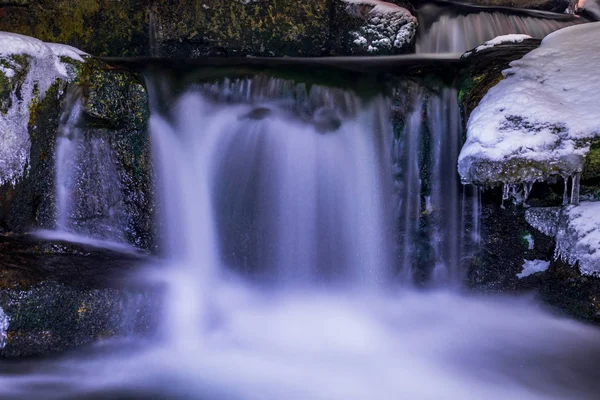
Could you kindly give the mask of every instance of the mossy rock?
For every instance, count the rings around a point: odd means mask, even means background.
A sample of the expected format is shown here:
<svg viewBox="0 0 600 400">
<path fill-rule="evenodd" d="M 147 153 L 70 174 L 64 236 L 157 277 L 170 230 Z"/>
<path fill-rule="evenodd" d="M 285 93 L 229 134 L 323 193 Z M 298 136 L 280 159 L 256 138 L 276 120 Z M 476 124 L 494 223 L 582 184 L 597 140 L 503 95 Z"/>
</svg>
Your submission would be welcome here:
<svg viewBox="0 0 600 400">
<path fill-rule="evenodd" d="M 207 55 L 313 56 L 354 54 L 357 50 L 350 39 L 350 31 L 358 29 L 365 23 L 365 16 L 348 15 L 348 4 L 340 0 L 316 0 L 301 2 L 294 0 L 206 0 L 201 2 L 190 0 L 175 1 L 171 0 L 120 0 L 85 0 L 74 2 L 70 0 L 40 0 L 33 3 L 18 5 L 0 5 L 0 29 L 36 37 L 45 41 L 69 44 L 97 56 L 110 56 L 123 57 L 157 55 L 164 57 L 197 57 Z M 393 48 L 393 53 L 409 51 L 411 44 L 399 49 Z M 402 6 L 412 9 L 408 1 L 397 1 Z M 373 6 L 360 5 L 369 8 Z"/>
<path fill-rule="evenodd" d="M 148 8 L 149 0 L 136 1 L 130 0 L 119 1 L 105 0 L 37 0 L 33 2 L 23 2 L 16 4 L 13 0 L 6 5 L 0 4 L 0 30 L 18 33 L 35 37 L 47 42 L 64 43 L 74 46 L 94 55 L 109 55 L 132 56 L 148 54 L 149 37 L 148 32 Z"/>
</svg>

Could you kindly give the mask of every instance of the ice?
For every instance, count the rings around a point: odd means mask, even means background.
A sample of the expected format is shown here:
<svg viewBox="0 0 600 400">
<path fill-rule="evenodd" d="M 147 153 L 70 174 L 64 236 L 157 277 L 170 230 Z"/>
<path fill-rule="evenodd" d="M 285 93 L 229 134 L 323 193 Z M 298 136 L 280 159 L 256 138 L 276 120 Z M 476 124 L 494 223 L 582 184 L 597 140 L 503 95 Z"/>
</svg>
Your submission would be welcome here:
<svg viewBox="0 0 600 400">
<path fill-rule="evenodd" d="M 522 272 L 516 275 L 520 279 L 524 278 L 533 274 L 546 271 L 550 265 L 550 261 L 536 260 L 524 260 L 523 268 Z"/>
<path fill-rule="evenodd" d="M 8 318 L 1 307 L 0 308 L 0 349 L 4 348 L 6 346 L 7 338 L 7 333 L 9 325 L 9 320 Z"/>
<path fill-rule="evenodd" d="M 572 266 L 578 265 L 582 274 L 600 276 L 600 202 L 582 202 L 577 206 L 569 206 L 562 208 L 532 208 L 526 212 L 526 220 L 536 229 L 548 236 L 556 238 L 555 258 L 563 260 Z"/>
<path fill-rule="evenodd" d="M 28 124 L 30 117 L 29 111 L 34 101 L 41 102 L 50 86 L 55 83 L 57 78 L 65 80 L 69 80 L 73 78 L 68 72 L 65 64 L 60 57 L 66 57 L 78 61 L 84 61 L 81 56 L 86 54 L 81 51 L 69 46 L 54 44 L 48 44 L 32 37 L 6 32 L 0 32 L 0 56 L 1 72 L 10 80 L 14 79 L 17 70 L 26 72 L 20 87 L 20 94 L 16 90 L 19 85 L 12 83 L 13 91 L 10 95 L 11 99 L 11 106 L 0 118 L 0 185 L 9 182 L 14 185 L 23 175 L 26 171 L 29 157 L 30 143 Z M 26 60 L 15 58 L 17 55 L 26 56 Z"/>
<path fill-rule="evenodd" d="M 566 209 L 566 223 L 559 228 L 556 238 L 557 244 L 555 256 L 567 262 L 573 266 L 578 263 L 581 273 L 585 275 L 600 275 L 600 202 L 583 202 L 578 206 L 574 207 L 572 206 Z"/>
<path fill-rule="evenodd" d="M 505 35 L 502 35 L 490 40 L 479 46 L 475 50 L 475 52 L 479 52 L 493 47 L 501 44 L 508 43 L 518 43 L 522 42 L 527 39 L 532 39 L 531 35 L 521 34 L 509 34 Z M 469 56 L 472 52 L 469 52 L 464 55 Z"/>
<path fill-rule="evenodd" d="M 494 184 L 498 183 L 511 184 L 543 180 L 552 175 L 574 176 L 574 187 L 578 187 L 578 174 L 582 171 L 590 140 L 600 134 L 600 123 L 597 106 L 600 102 L 600 81 L 597 77 L 600 64 L 600 23 L 589 23 L 565 28 L 548 35 L 539 47 L 518 60 L 512 62 L 509 69 L 503 71 L 504 79 L 489 91 L 472 113 L 467 125 L 467 139 L 459 157 L 458 168 L 464 183 Z M 578 193 L 573 193 L 571 201 L 575 205 L 578 200 Z"/>
</svg>

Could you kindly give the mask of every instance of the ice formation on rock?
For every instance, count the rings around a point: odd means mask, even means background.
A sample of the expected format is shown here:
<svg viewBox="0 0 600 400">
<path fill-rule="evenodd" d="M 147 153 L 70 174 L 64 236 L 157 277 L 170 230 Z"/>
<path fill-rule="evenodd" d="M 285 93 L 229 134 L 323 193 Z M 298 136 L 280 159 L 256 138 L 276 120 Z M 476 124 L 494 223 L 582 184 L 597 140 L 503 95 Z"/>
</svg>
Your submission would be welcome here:
<svg viewBox="0 0 600 400">
<path fill-rule="evenodd" d="M 577 206 L 569 206 L 562 209 L 558 208 L 532 208 L 526 212 L 526 219 L 532 226 L 548 236 L 556 238 L 555 258 L 563 260 L 573 266 L 578 265 L 582 275 L 600 275 L 600 202 L 582 202 Z"/>
<path fill-rule="evenodd" d="M 510 43 L 520 43 L 527 39 L 532 39 L 531 35 L 521 34 L 509 34 L 505 35 L 502 35 L 490 40 L 479 46 L 475 48 L 474 52 L 479 52 L 488 49 L 492 48 L 501 44 Z M 472 52 L 468 52 L 463 55 L 467 57 L 472 54 Z"/>
<path fill-rule="evenodd" d="M 0 349 L 2 349 L 6 346 L 8 337 L 7 338 L 7 333 L 9 326 L 9 319 L 4 312 L 2 308 L 0 308 Z"/>
<path fill-rule="evenodd" d="M 416 33 L 417 21 L 415 17 L 406 9 L 391 3 L 375 0 L 343 0 L 348 4 L 347 8 L 351 14 L 360 15 L 364 6 L 371 8 L 366 15 L 366 23 L 357 30 L 350 33 L 354 38 L 353 43 L 360 49 L 374 54 L 390 52 L 396 49 L 401 49 L 409 44 L 413 39 Z"/>
<path fill-rule="evenodd" d="M 84 53 L 70 46 L 45 43 L 37 39 L 22 35 L 0 31 L 0 73 L 9 84 L 12 89 L 10 96 L 9 107 L 0 114 L 0 185 L 9 182 L 14 185 L 26 170 L 29 156 L 30 142 L 28 127 L 30 116 L 30 109 L 34 102 L 41 102 L 50 86 L 58 79 L 69 80 L 73 78 L 67 69 L 64 58 L 82 62 Z"/>
<path fill-rule="evenodd" d="M 597 77 L 600 64 L 600 22 L 566 27 L 547 36 L 539 48 L 532 51 L 521 59 L 512 62 L 509 69 L 503 71 L 504 79 L 489 91 L 472 113 L 467 125 L 467 139 L 459 157 L 458 167 L 463 183 L 505 184 L 505 198 L 523 190 L 523 185 L 529 185 L 555 175 L 574 179 L 570 202 L 578 204 L 579 177 L 592 139 L 600 135 L 600 120 L 597 107 L 600 102 L 600 81 Z"/>
</svg>

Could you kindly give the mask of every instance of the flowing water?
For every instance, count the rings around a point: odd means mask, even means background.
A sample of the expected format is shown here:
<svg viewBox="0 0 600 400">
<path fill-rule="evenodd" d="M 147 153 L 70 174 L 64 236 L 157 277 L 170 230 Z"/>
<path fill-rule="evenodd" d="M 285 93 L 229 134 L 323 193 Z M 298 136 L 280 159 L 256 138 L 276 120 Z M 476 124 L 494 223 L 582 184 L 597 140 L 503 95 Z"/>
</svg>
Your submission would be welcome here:
<svg viewBox="0 0 600 400">
<path fill-rule="evenodd" d="M 465 266 L 479 239 L 479 192 L 460 186 L 455 164 L 463 138 L 456 89 L 433 90 L 412 83 L 408 92 L 364 98 L 350 91 L 265 77 L 189 85 L 176 94 L 168 74 L 147 74 L 152 107 L 150 126 L 157 176 L 163 255 L 141 279 L 167 287 L 163 307 L 155 311 L 162 323 L 155 337 L 113 339 L 59 358 L 0 362 L 0 399 L 166 399 L 239 400 L 504 399 L 596 399 L 600 389 L 600 330 L 553 314 L 528 297 L 474 296 L 459 291 Z M 72 220 L 72 189 L 78 150 L 80 109 L 74 101 L 57 147 L 57 190 L 60 227 L 69 231 L 80 227 Z M 400 96 L 408 103 L 401 132 L 392 132 L 392 102 Z M 428 282 L 429 290 L 415 289 L 413 282 Z M 106 182 L 118 183 L 116 177 L 106 174 Z M 99 157 L 109 161 L 109 151 Z M 102 202 L 115 202 L 109 195 Z"/>
<path fill-rule="evenodd" d="M 134 251 L 125 241 L 126 219 L 119 173 L 109 138 L 102 134 L 102 130 L 85 129 L 83 118 L 83 90 L 75 85 L 71 85 L 68 90 L 65 108 L 57 134 L 55 154 L 55 187 L 56 209 L 56 226 L 54 230 L 47 230 L 36 232 L 39 237 L 51 240 L 61 240 L 87 244 L 96 247 L 110 248 L 125 251 Z"/>
<path fill-rule="evenodd" d="M 497 11 L 489 11 L 474 8 L 467 13 L 444 12 L 442 8 L 431 5 L 427 5 L 419 10 L 419 20 L 432 22 L 420 24 L 417 38 L 416 51 L 420 53 L 465 52 L 472 49 L 489 40 L 501 35 L 514 34 L 526 34 L 538 39 L 542 39 L 548 34 L 554 31 L 579 22 L 576 18 L 567 19 L 559 14 L 545 13 L 545 17 L 536 18 L 532 16 L 513 14 Z"/>
</svg>

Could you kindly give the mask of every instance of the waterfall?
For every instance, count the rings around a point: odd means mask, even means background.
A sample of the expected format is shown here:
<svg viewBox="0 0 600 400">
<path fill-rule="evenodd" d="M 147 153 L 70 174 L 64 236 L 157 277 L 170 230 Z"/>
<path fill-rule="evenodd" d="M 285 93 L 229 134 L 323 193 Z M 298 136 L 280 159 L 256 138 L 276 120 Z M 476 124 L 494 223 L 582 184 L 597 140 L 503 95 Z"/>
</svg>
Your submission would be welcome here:
<svg viewBox="0 0 600 400">
<path fill-rule="evenodd" d="M 454 14 L 444 13 L 442 8 L 431 6 L 426 6 L 419 10 L 419 21 L 426 21 L 436 19 L 429 23 L 422 23 L 419 27 L 416 45 L 416 52 L 421 53 L 464 52 L 472 49 L 485 42 L 501 35 L 512 34 L 527 34 L 537 39 L 541 39 L 551 32 L 577 23 L 577 19 L 552 19 L 550 12 L 548 16 L 537 18 L 532 16 L 511 14 L 493 10 L 483 11 L 477 8 L 466 14 Z M 555 15 L 561 17 L 560 13 Z"/>
<path fill-rule="evenodd" d="M 205 325 L 210 311 L 211 288 L 226 274 L 234 271 L 276 287 L 350 286 L 367 290 L 379 288 L 392 279 L 393 231 L 391 212 L 391 190 L 392 180 L 389 142 L 392 138 L 388 101 L 382 97 L 364 100 L 349 92 L 259 76 L 254 78 L 199 85 L 169 101 L 172 105 L 164 114 L 154 109 L 151 121 L 153 146 L 158 159 L 161 203 L 165 211 L 163 221 L 168 256 L 178 271 L 169 315 L 175 319 L 169 325 L 179 326 L 178 332 L 194 330 Z M 182 302 L 191 305 L 181 311 Z M 162 79 L 147 79 L 154 83 Z"/>
<path fill-rule="evenodd" d="M 56 230 L 52 232 L 44 231 L 41 235 L 50 238 L 63 238 L 68 240 L 100 245 L 114 245 L 120 248 L 119 243 L 124 243 L 125 221 L 126 216 L 123 205 L 123 198 L 118 170 L 108 138 L 102 135 L 102 130 L 83 129 L 83 89 L 73 84 L 68 90 L 65 107 L 57 134 L 55 149 Z"/>
<path fill-rule="evenodd" d="M 456 89 L 443 88 L 435 92 L 413 84 L 408 92 L 415 93 L 403 130 L 394 143 L 394 163 L 398 184 L 397 189 L 401 242 L 402 273 L 404 282 L 430 282 L 435 285 L 460 286 L 464 277 L 466 261 L 478 244 L 479 193 L 471 187 L 462 187 L 456 168 L 456 162 L 462 143 L 462 129 Z"/>
</svg>

